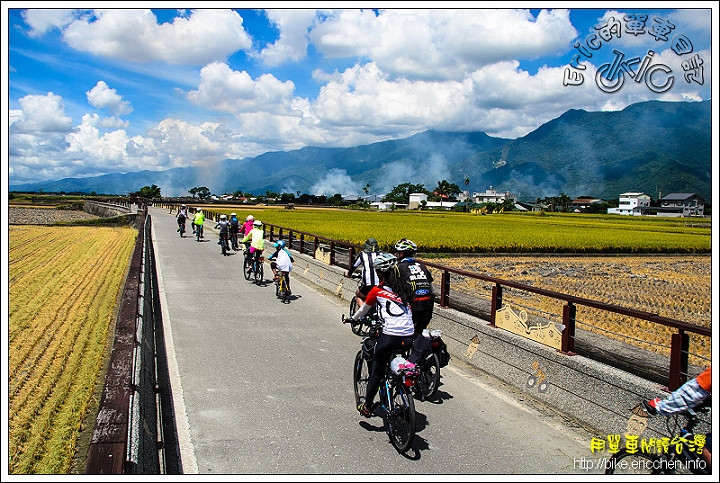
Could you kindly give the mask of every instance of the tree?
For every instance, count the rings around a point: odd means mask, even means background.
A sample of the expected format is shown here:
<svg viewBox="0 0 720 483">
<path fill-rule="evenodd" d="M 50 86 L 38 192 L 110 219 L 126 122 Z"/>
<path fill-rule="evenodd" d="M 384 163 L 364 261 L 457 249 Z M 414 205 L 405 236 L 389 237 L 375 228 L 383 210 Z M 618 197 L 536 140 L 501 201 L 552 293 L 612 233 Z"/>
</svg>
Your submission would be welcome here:
<svg viewBox="0 0 720 483">
<path fill-rule="evenodd" d="M 161 189 L 153 183 L 151 186 L 145 186 L 135 193 L 137 195 L 143 198 L 155 199 L 161 197 Z"/>
<path fill-rule="evenodd" d="M 450 183 L 446 180 L 438 181 L 438 185 L 434 192 L 440 199 L 441 205 L 442 209 L 442 204 L 443 198 L 453 198 L 462 191 L 457 184 Z"/>
<path fill-rule="evenodd" d="M 420 193 L 431 194 L 425 189 L 423 184 L 418 185 L 407 183 L 403 183 L 395 187 L 388 193 L 384 197 L 382 201 L 387 202 L 409 204 L 409 197 L 411 193 Z"/>
<path fill-rule="evenodd" d="M 559 204 L 563 207 L 562 211 L 566 212 L 568 208 L 568 207 L 572 201 L 572 199 L 564 193 L 560 193 L 560 194 L 557 198 Z"/>
<path fill-rule="evenodd" d="M 366 184 L 363 188 L 365 195 L 369 195 L 369 192 L 370 184 Z"/>
<path fill-rule="evenodd" d="M 201 187 L 195 187 L 189 190 L 189 192 L 193 195 L 193 199 L 197 194 L 197 197 L 201 199 L 205 199 L 209 197 L 211 194 L 210 190 L 206 187 L 205 186 Z"/>
</svg>

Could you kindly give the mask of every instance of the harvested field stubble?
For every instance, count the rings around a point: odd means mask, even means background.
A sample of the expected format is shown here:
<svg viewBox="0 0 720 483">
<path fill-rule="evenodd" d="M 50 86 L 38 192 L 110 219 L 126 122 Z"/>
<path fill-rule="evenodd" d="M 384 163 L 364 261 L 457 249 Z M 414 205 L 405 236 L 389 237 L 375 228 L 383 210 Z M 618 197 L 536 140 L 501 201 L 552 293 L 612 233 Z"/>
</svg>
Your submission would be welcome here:
<svg viewBox="0 0 720 483">
<path fill-rule="evenodd" d="M 9 473 L 14 474 L 66 474 L 70 467 L 78 435 L 104 358 L 108 332 L 116 312 L 118 293 L 129 263 L 137 232 L 132 228 L 9 226 L 9 376 L 8 385 L 9 407 Z"/>
<path fill-rule="evenodd" d="M 440 264 L 553 291 L 651 313 L 705 327 L 711 327 L 711 255 L 597 256 L 543 256 L 487 256 L 433 260 Z M 669 354 L 670 334 L 677 331 L 654 323 L 592 308 L 578 307 L 578 327 L 633 344 L 658 353 Z M 503 303 L 531 313 L 561 317 L 563 302 L 522 291 L 505 289 Z M 691 363 L 706 365 L 711 356 L 711 344 L 708 338 L 691 335 L 690 353 L 708 358 L 705 362 L 691 357 Z M 477 291 L 481 286 L 486 285 L 485 296 L 491 286 L 485 282 L 467 279 L 458 289 Z"/>
</svg>

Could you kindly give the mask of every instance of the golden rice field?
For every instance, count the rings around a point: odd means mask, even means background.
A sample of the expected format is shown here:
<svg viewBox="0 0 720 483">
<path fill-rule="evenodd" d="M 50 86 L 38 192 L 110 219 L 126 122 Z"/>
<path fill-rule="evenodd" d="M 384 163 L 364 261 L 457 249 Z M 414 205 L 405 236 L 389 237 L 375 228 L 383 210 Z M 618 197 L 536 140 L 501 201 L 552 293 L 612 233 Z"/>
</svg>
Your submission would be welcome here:
<svg viewBox="0 0 720 483">
<path fill-rule="evenodd" d="M 105 358 L 110 330 L 115 320 L 119 293 L 125 278 L 138 230 L 128 227 L 53 227 L 20 225 L 9 227 L 8 410 L 8 469 L 10 474 L 67 474 L 70 470 L 79 432 Z"/>
</svg>

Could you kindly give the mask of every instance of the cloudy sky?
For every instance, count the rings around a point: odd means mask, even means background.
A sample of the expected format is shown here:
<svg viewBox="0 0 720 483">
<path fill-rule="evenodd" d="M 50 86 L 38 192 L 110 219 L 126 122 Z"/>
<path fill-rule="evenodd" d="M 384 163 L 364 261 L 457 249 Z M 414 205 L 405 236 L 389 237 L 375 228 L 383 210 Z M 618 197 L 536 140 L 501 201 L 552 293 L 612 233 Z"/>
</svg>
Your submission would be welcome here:
<svg viewBox="0 0 720 483">
<path fill-rule="evenodd" d="M 573 7 L 546 9 L 462 9 L 466 2 L 446 2 L 443 9 L 404 9 L 404 3 L 377 3 L 383 10 L 362 10 L 341 2 L 320 2 L 321 9 L 297 9 L 237 10 L 222 2 L 206 2 L 208 9 L 125 9 L 93 10 L 25 9 L 27 2 L 3 2 L 3 37 L 8 39 L 3 101 L 8 109 L 8 126 L 3 126 L 10 184 L 189 166 L 207 166 L 226 158 L 240 158 L 310 146 L 345 147 L 405 137 L 430 129 L 448 131 L 482 131 L 494 136 L 516 139 L 570 109 L 615 110 L 646 100 L 691 101 L 709 100 L 718 82 L 712 78 L 711 27 L 718 28 L 717 2 L 687 2 L 689 10 L 629 8 L 612 10 Z M 185 2 L 158 2 L 174 7 Z"/>
</svg>

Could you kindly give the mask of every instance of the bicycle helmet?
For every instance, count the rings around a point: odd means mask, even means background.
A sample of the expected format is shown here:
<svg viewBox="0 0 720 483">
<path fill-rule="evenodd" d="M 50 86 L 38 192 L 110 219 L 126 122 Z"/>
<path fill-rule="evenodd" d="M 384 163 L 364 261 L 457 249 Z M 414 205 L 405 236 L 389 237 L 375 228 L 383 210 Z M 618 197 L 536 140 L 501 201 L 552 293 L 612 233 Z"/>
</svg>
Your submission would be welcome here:
<svg viewBox="0 0 720 483">
<path fill-rule="evenodd" d="M 284 240 L 279 240 L 274 244 L 274 246 L 279 248 L 283 248 L 287 245 L 286 244 Z"/>
<path fill-rule="evenodd" d="M 198 208 L 197 212 L 198 210 L 198 212 L 202 212 L 202 208 Z"/>
<path fill-rule="evenodd" d="M 229 216 L 234 217 L 236 217 L 237 216 L 235 212 L 234 212 Z"/>
<path fill-rule="evenodd" d="M 262 222 L 260 220 L 256 220 L 253 222 L 253 226 L 260 227 L 258 226 L 262 226 Z"/>
<path fill-rule="evenodd" d="M 220 220 L 224 220 L 228 217 L 224 214 L 221 214 L 220 216 Z"/>
<path fill-rule="evenodd" d="M 397 242 L 394 246 L 395 250 L 398 252 L 413 253 L 417 251 L 417 245 L 409 239 L 403 238 Z"/>
<path fill-rule="evenodd" d="M 374 261 L 374 266 L 377 271 L 382 272 L 387 272 L 397 265 L 397 260 L 395 256 L 389 253 L 382 252 L 378 254 Z"/>
<path fill-rule="evenodd" d="M 379 251 L 378 243 L 376 239 L 372 238 L 368 238 L 364 244 L 364 251 L 368 253 L 377 252 Z"/>
<path fill-rule="evenodd" d="M 254 220 L 254 216 L 253 215 L 249 215 L 246 217 L 246 221 L 252 221 Z"/>
</svg>

